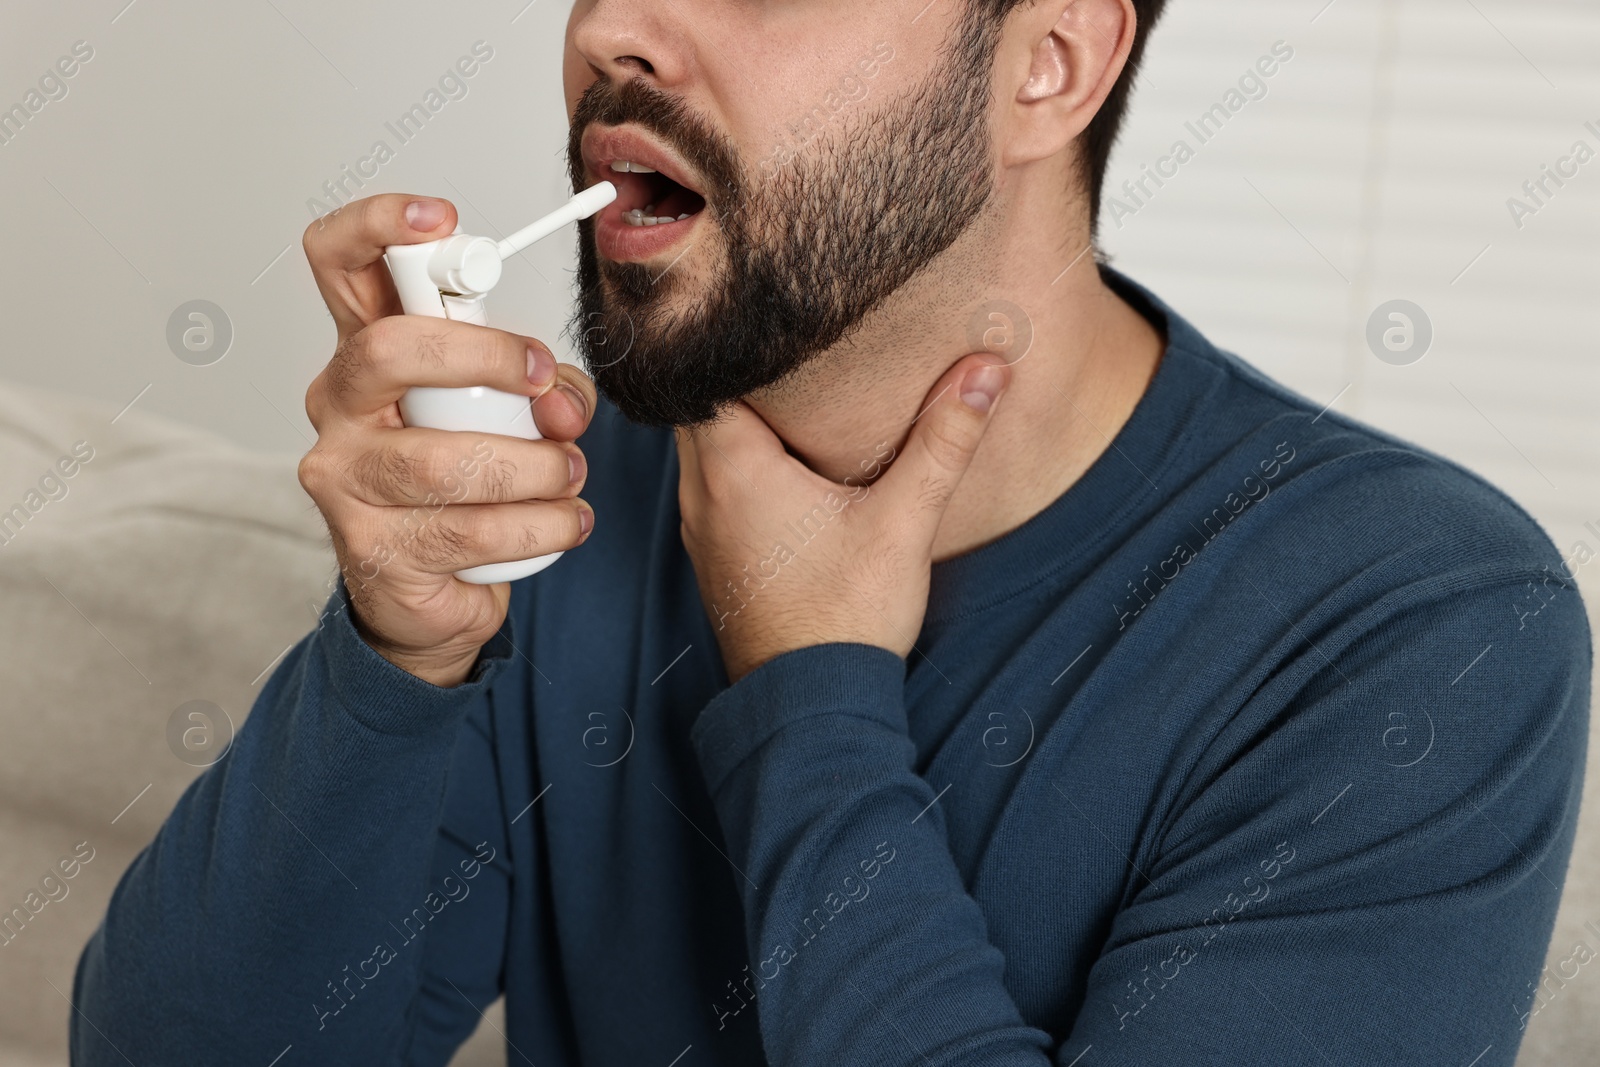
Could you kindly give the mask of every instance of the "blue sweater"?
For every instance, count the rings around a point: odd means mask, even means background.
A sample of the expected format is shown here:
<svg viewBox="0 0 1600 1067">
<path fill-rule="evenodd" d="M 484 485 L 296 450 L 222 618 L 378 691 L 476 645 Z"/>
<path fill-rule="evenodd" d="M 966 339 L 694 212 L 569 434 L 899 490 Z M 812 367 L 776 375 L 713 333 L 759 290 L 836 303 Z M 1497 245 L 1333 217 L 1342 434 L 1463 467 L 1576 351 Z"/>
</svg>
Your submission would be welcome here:
<svg viewBox="0 0 1600 1067">
<path fill-rule="evenodd" d="M 1511 1064 L 1530 1014 L 1571 848 L 1584 762 L 1591 648 L 1574 574 L 1590 550 L 1564 558 L 1528 516 L 1473 474 L 1293 395 L 1211 343 L 1147 291 L 1108 269 L 1107 280 L 1165 331 L 1169 345 L 1152 383 L 1110 449 L 1053 505 L 1000 540 L 934 568 L 927 620 L 909 662 L 874 646 L 834 643 L 786 653 L 729 686 L 679 533 L 672 434 L 631 425 L 605 405 L 584 440 L 598 525 L 590 543 L 513 591 L 510 614 L 466 685 L 442 690 L 394 668 L 360 640 L 341 585 L 320 622 L 272 674 L 228 756 L 197 779 L 122 881 L 76 975 L 72 1062 L 82 1065 L 443 1064 L 502 993 L 512 1065 L 889 1065 Z"/>
</svg>

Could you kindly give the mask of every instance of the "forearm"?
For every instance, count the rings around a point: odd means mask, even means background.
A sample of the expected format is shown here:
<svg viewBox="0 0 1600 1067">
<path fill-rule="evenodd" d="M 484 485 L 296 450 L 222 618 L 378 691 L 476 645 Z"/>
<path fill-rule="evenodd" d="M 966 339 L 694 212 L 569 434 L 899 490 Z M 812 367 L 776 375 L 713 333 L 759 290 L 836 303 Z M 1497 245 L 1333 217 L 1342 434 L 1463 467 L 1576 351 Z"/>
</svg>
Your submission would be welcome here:
<svg viewBox="0 0 1600 1067">
<path fill-rule="evenodd" d="M 983 915 L 964 887 L 946 842 L 934 790 L 914 772 L 902 701 L 903 661 L 888 651 L 861 645 L 829 645 L 800 650 L 771 661 L 713 700 L 693 731 L 744 899 L 753 975 L 745 984 L 757 999 L 766 1054 L 773 1064 L 1011 1064 L 1041 1067 L 1048 1063 L 1049 1035 L 1025 1024 L 1002 982 L 1003 957 L 986 939 Z"/>
<path fill-rule="evenodd" d="M 73 1035 L 74 1063 L 270 1061 L 291 1044 L 301 1044 L 329 1063 L 357 1055 L 365 1062 L 404 1041 L 408 1014 L 420 980 L 420 951 L 406 949 L 407 917 L 443 891 L 429 882 L 455 734 L 484 682 L 443 690 L 404 673 L 364 645 L 344 615 L 341 589 L 318 631 L 300 643 L 269 680 L 230 752 L 187 790 L 153 842 L 130 867 L 79 965 Z M 393 961 L 376 963 L 374 945 L 393 945 Z"/>
</svg>

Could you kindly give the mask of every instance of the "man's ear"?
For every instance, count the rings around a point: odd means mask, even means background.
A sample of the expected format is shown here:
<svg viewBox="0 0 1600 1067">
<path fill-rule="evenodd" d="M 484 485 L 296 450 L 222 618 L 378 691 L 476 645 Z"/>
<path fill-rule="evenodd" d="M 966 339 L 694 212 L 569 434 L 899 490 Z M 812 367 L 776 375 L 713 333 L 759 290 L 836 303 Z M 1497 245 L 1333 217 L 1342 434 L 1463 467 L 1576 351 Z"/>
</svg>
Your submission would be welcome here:
<svg viewBox="0 0 1600 1067">
<path fill-rule="evenodd" d="M 1132 0 L 1046 0 L 1014 9 L 1003 30 L 1001 49 L 1011 56 L 1008 82 L 997 87 L 1010 94 L 1004 128 L 1003 163 L 1010 166 L 1047 158 L 1061 151 L 1091 123 L 1121 74 L 1136 36 L 1136 16 Z"/>
</svg>

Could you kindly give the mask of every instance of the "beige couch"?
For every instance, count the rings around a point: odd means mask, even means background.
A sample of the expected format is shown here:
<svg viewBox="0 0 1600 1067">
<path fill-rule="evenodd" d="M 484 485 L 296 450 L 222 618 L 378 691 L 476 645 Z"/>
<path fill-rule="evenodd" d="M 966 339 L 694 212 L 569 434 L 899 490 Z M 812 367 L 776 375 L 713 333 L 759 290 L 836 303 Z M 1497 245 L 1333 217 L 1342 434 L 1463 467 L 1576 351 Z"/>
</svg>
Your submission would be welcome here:
<svg viewBox="0 0 1600 1067">
<path fill-rule="evenodd" d="M 207 700 L 241 724 L 271 664 L 313 625 L 334 570 L 322 523 L 295 479 L 296 456 L 251 454 L 208 434 L 131 410 L 120 416 L 113 405 L 0 384 L 0 512 L 17 503 L 38 508 L 0 549 L 0 667 L 4 673 L 4 744 L 0 746 L 0 900 L 8 911 L 83 841 L 93 854 L 0 954 L 0 1063 L 21 1067 L 64 1063 L 73 967 L 122 871 L 153 834 L 197 769 L 178 758 L 169 742 L 169 721 L 181 704 Z M 1569 1067 L 1600 1062 L 1600 964 L 1597 959 L 1559 988 L 1530 1025 L 1520 1067 Z M 1580 941 L 1598 953 L 1600 921 L 1600 845 L 1592 774 L 1580 839 L 1550 957 L 1552 975 Z M 505 1064 L 497 1010 L 455 1061 L 459 1065 Z"/>
<path fill-rule="evenodd" d="M 21 903 L 56 863 L 85 841 L 93 855 L 0 953 L 0 1063 L 13 1067 L 66 1063 L 66 1028 L 75 962 L 122 873 L 200 769 L 180 759 L 169 745 L 168 719 L 187 701 L 209 701 L 240 725 L 275 659 L 313 627 L 334 569 L 321 520 L 297 483 L 296 456 L 251 454 L 203 432 L 98 402 L 0 384 L 0 508 L 37 506 L 23 525 L 0 528 L 11 539 L 0 545 L 0 668 L 3 672 L 6 726 L 0 762 L 0 911 Z M 494 1030 L 482 1027 L 461 1064 L 505 1063 Z"/>
</svg>

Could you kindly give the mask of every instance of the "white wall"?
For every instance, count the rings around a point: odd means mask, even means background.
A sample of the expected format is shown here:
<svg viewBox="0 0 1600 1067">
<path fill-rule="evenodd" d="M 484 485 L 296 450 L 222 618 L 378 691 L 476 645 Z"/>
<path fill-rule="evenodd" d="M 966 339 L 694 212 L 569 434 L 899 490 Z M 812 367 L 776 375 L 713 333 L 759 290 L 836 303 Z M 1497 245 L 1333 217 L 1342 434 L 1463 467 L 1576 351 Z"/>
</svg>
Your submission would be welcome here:
<svg viewBox="0 0 1600 1067">
<path fill-rule="evenodd" d="M 1593 321 L 1600 284 L 1600 157 L 1589 163 L 1519 228 L 1506 201 L 1581 141 L 1600 153 L 1600 6 L 1575 0 L 1515 4 L 1501 0 L 1294 0 L 1172 0 L 1169 18 L 1156 33 L 1134 104 L 1134 120 L 1111 166 L 1113 185 L 1137 176 L 1182 137 L 1198 148 L 1194 158 L 1119 226 L 1105 215 L 1103 239 L 1121 267 L 1151 286 L 1214 339 L 1304 393 L 1461 461 L 1510 491 L 1547 525 L 1564 551 L 1580 536 L 1600 552 L 1600 537 L 1581 526 L 1600 519 L 1600 475 L 1596 469 L 1600 375 Z M 1392 366 L 1373 356 L 1364 337 L 1368 317 L 1381 303 L 1406 298 L 1425 309 L 1436 334 L 1429 354 L 1412 365 Z M 1185 129 L 1279 40 L 1294 48 L 1294 57 L 1267 80 L 1268 96 L 1248 103 L 1204 147 Z"/>
<path fill-rule="evenodd" d="M 250 445 L 304 453 L 311 429 L 302 412 L 305 388 L 332 352 L 333 328 L 299 248 L 311 197 L 385 138 L 396 153 L 363 192 L 408 191 L 450 197 L 471 232 L 513 231 L 566 199 L 565 130 L 559 64 L 567 4 L 551 3 L 322 3 L 300 0 L 220 4 L 189 0 L 144 0 L 48 5 L 11 0 L 0 36 L 0 107 L 10 107 L 77 40 L 89 41 L 95 55 L 68 83 L 68 96 L 47 104 L 12 142 L 1 145 L 0 304 L 5 310 L 0 377 L 127 402 L 146 389 L 137 407 L 206 426 Z M 491 305 L 491 322 L 557 341 L 570 299 L 571 242 L 555 237 L 511 263 Z M 229 354 L 210 367 L 185 364 L 170 352 L 165 331 L 173 309 L 192 299 L 207 299 L 224 309 L 236 332 Z M 404 145 L 384 127 L 415 103 L 480 39 L 495 50 L 458 99 L 448 101 L 414 140 Z"/>
</svg>

